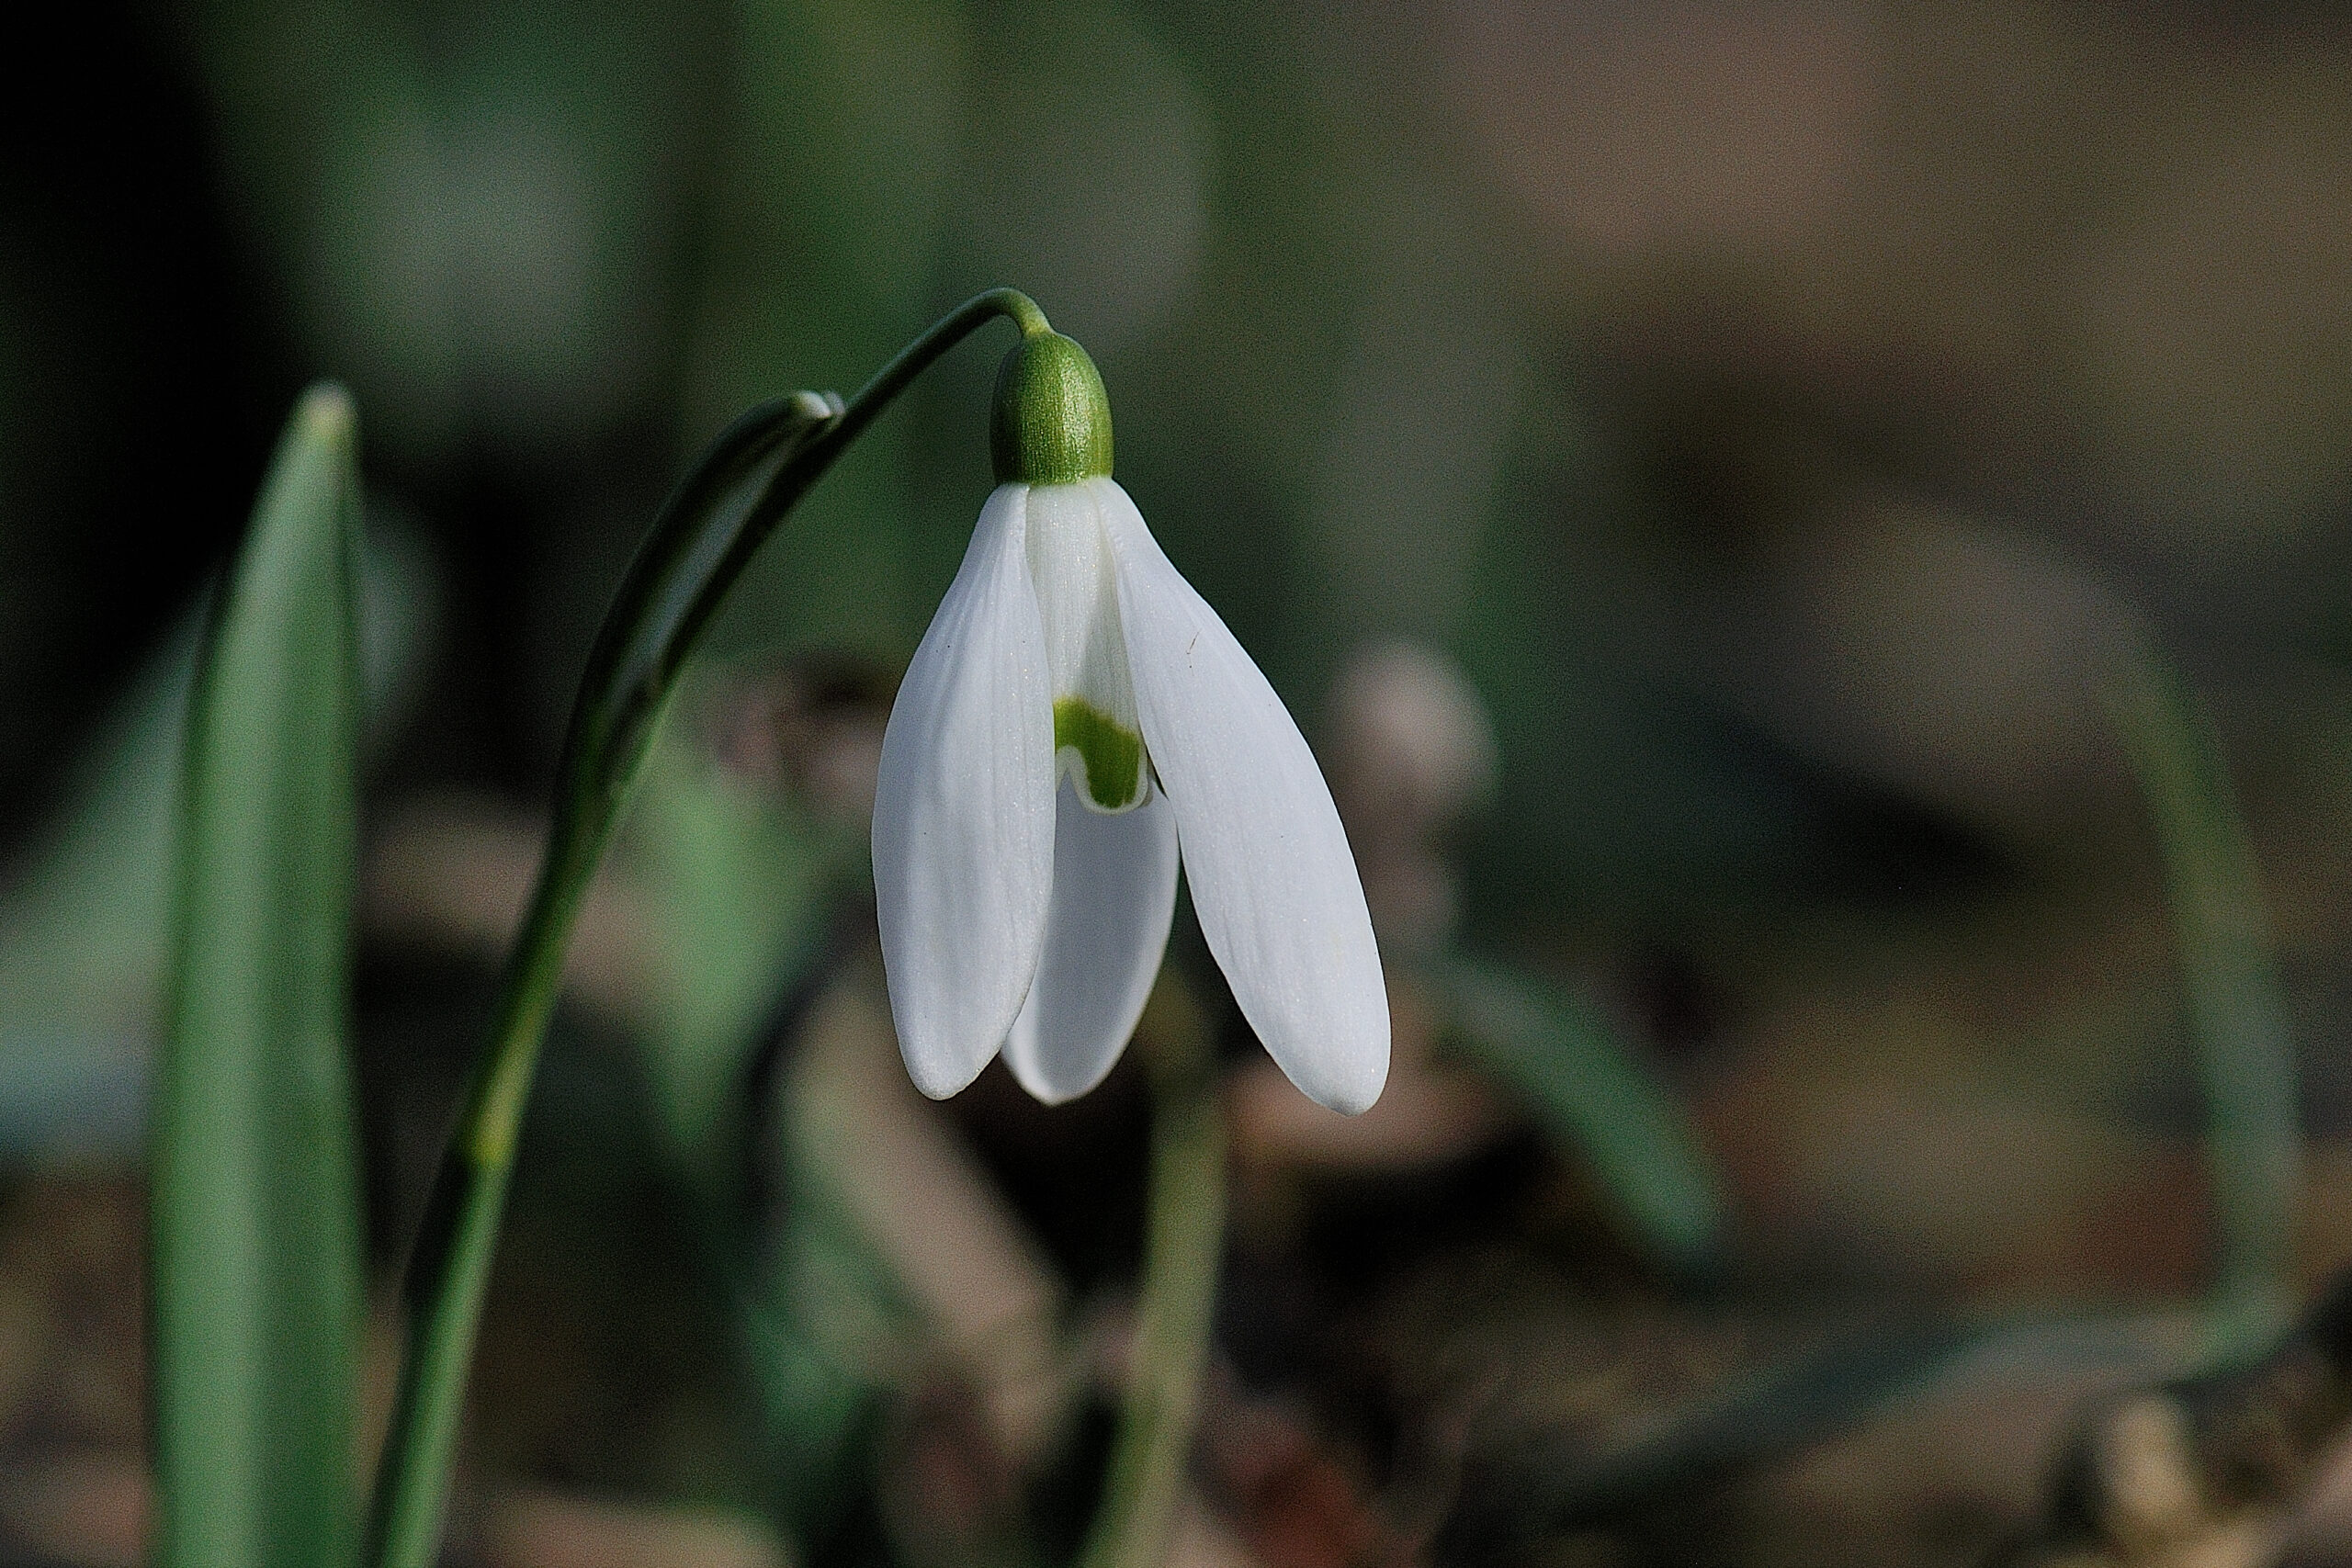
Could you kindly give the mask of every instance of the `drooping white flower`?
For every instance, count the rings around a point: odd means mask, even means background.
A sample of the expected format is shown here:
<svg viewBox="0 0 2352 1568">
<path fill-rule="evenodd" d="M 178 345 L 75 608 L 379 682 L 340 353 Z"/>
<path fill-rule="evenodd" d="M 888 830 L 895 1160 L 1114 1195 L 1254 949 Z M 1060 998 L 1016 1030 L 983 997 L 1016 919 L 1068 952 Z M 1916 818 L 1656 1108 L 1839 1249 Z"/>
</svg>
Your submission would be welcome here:
<svg viewBox="0 0 2352 1568">
<path fill-rule="evenodd" d="M 892 1013 L 910 1075 L 926 1094 L 943 1098 L 966 1087 L 1001 1049 L 1020 1083 L 1048 1104 L 1078 1097 L 1102 1080 L 1131 1036 L 1159 968 L 1170 931 L 1181 860 L 1204 934 L 1246 1019 L 1293 1081 L 1317 1102 L 1351 1113 L 1374 1103 L 1387 1074 L 1389 1020 L 1382 969 L 1355 864 L 1322 773 L 1283 704 L 1223 622 L 1166 558 L 1125 491 L 1112 479 L 1108 405 L 1092 362 L 1072 340 L 1041 331 L 1025 336 L 1000 376 L 992 433 L 997 478 L 958 572 L 916 653 L 892 709 L 883 744 L 872 838 L 877 908 Z"/>
</svg>

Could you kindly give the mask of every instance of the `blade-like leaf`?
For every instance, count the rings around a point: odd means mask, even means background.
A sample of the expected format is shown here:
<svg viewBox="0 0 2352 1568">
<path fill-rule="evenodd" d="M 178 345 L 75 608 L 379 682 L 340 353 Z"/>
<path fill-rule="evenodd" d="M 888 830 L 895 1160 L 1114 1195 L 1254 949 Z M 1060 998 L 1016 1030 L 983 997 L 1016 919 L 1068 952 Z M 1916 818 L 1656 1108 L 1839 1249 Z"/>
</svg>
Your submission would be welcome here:
<svg viewBox="0 0 2352 1568">
<path fill-rule="evenodd" d="M 2206 1138 L 2220 1236 L 2220 1276 L 2215 1284 L 2215 1349 L 2242 1352 L 2278 1330 L 2291 1298 L 2296 1213 L 2303 1160 L 2295 1055 L 2257 868 L 2211 717 L 2192 690 L 2158 651 L 2150 649 L 2115 673 L 2107 691 L 2109 710 L 2147 799 L 2165 867 L 2206 1095 Z"/>
<path fill-rule="evenodd" d="M 357 709 L 353 597 L 356 497 L 352 406 L 340 389 L 314 389 L 294 412 L 209 633 L 190 714 L 168 1026 L 157 1078 L 152 1198 L 157 1464 L 164 1500 L 160 1560 L 170 1568 L 309 1568 L 349 1562 L 355 1547 L 354 1355 L 362 1290 L 357 1184 L 345 1042 L 354 854 L 354 764 Z"/>
<path fill-rule="evenodd" d="M 1461 1042 L 1478 1062 L 1521 1095 L 1552 1134 L 1580 1153 L 1638 1237 L 1663 1261 L 1684 1274 L 1705 1275 L 1716 1265 L 1724 1230 L 1724 1203 L 1714 1172 L 1674 1098 L 1589 1004 L 1542 982 L 1496 964 L 1463 958 L 1447 964 L 1443 976 L 1451 1019 Z"/>
<path fill-rule="evenodd" d="M 96 729 L 89 748 L 64 771 L 65 798 L 55 820 L 34 837 L 0 897 L 0 1170 L 46 1157 L 134 1158 L 142 1143 L 172 940 L 175 861 L 187 743 L 186 722 L 200 641 L 217 592 L 208 586 L 193 601 Z M 395 525 L 365 537 L 357 568 L 365 753 L 381 745 L 399 719 L 420 671 L 435 613 L 435 582 L 419 541 Z"/>
</svg>

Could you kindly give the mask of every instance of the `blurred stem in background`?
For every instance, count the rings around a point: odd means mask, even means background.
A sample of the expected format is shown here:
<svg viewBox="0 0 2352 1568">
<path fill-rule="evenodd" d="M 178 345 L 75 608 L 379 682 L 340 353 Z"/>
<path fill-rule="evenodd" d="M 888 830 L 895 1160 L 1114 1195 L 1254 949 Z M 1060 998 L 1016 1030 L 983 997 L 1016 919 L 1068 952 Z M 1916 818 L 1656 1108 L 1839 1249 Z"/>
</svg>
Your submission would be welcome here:
<svg viewBox="0 0 2352 1568">
<path fill-rule="evenodd" d="M 1226 1211 L 1226 1140 L 1211 1040 L 1196 1004 L 1174 975 L 1163 973 L 1138 1031 L 1149 1049 L 1154 1106 L 1147 1241 L 1139 1314 L 1126 1372 L 1122 1413 L 1100 1506 L 1079 1568 L 1152 1568 L 1166 1559 L 1194 1433 L 1200 1385 L 1208 1356 Z"/>
<path fill-rule="evenodd" d="M 919 336 L 847 403 L 804 391 L 752 411 L 721 434 L 664 505 L 622 583 L 589 657 L 559 769 L 552 824 L 537 883 L 507 966 L 491 1031 L 437 1175 L 410 1270 L 411 1311 L 405 1356 L 369 1522 L 367 1561 L 382 1568 L 426 1568 L 437 1548 L 467 1376 L 529 1086 L 555 999 L 572 925 L 677 680 L 701 637 L 758 546 L 858 434 L 932 363 L 987 321 L 1003 315 L 1030 334 L 1046 324 L 1034 301 L 1007 288 L 969 299 Z"/>
<path fill-rule="evenodd" d="M 2109 708 L 2147 799 L 2165 866 L 2207 1102 L 2208 1148 L 2221 1236 L 2210 1346 L 2216 1355 L 2234 1355 L 2264 1341 L 2280 1326 L 2292 1294 L 2295 1220 L 2303 1168 L 2296 1066 L 2256 868 L 2210 716 L 2176 671 L 2152 649 L 2120 666 L 2106 691 Z"/>
</svg>

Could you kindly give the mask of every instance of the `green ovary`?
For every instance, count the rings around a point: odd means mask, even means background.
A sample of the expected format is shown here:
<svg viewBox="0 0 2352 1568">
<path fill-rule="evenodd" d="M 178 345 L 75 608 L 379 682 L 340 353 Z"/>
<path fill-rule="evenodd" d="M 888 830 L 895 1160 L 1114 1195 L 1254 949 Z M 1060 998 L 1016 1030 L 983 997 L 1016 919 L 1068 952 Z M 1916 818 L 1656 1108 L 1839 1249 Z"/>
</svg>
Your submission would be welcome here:
<svg viewBox="0 0 2352 1568">
<path fill-rule="evenodd" d="M 1080 697 L 1057 699 L 1053 706 L 1056 751 L 1075 750 L 1084 769 L 1084 793 L 1094 806 L 1105 810 L 1119 810 L 1139 804 L 1142 792 L 1143 739 L 1139 733 L 1120 724 Z"/>
</svg>

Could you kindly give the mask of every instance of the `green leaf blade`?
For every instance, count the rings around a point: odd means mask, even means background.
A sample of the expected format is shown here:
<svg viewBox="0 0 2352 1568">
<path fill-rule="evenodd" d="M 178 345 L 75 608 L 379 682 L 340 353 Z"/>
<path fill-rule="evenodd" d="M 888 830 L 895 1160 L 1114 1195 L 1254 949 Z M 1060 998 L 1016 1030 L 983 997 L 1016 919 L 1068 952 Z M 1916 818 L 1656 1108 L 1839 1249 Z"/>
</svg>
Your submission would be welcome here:
<svg viewBox="0 0 2352 1568">
<path fill-rule="evenodd" d="M 1634 1235 L 1660 1260 L 1686 1278 L 1705 1279 L 1720 1266 L 1727 1210 L 1716 1173 L 1672 1094 L 1590 1006 L 1555 987 L 1497 964 L 1464 957 L 1447 964 L 1443 975 L 1450 1012 L 1460 1040 L 1477 1062 L 1520 1095 L 1553 1136 L 1580 1152 Z"/>
<path fill-rule="evenodd" d="M 157 1469 L 164 1497 L 160 1561 L 171 1568 L 262 1568 L 350 1562 L 356 1541 L 353 1393 L 363 1272 L 352 1103 L 345 1055 L 357 707 L 353 565 L 357 504 L 352 406 L 339 388 L 309 392 L 289 423 L 209 633 L 189 720 L 168 1025 L 157 1074 L 152 1196 Z"/>
<path fill-rule="evenodd" d="M 2220 1266 L 2213 1294 L 2215 1348 L 2224 1353 L 2243 1353 L 2279 1332 L 2292 1301 L 2297 1208 L 2305 1178 L 2298 1064 L 2259 872 L 2212 716 L 2177 669 L 2153 646 L 2112 672 L 2104 695 L 2148 806 L 2165 874 L 2189 1021 L 2196 1040 L 2206 1102 L 2205 1143 L 2214 1191 Z"/>
</svg>

